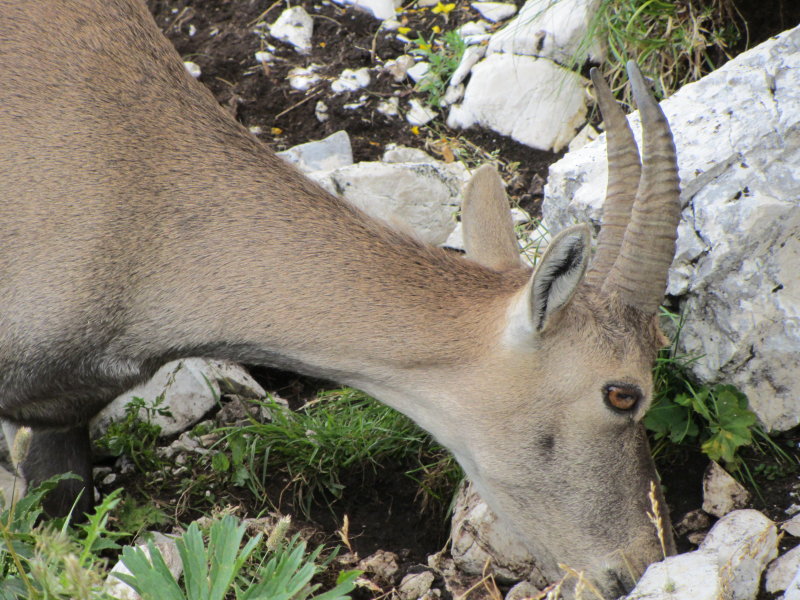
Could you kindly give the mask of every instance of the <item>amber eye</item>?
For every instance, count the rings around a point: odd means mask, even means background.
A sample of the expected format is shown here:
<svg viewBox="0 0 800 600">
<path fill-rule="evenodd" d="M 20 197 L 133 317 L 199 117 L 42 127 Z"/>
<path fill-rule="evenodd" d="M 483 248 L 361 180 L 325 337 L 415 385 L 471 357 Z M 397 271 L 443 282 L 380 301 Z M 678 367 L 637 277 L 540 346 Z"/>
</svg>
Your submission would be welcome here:
<svg viewBox="0 0 800 600">
<path fill-rule="evenodd" d="M 636 386 L 613 385 L 607 385 L 604 391 L 605 397 L 605 402 L 612 408 L 618 411 L 628 412 L 635 408 L 640 400 L 642 395 L 640 390 Z"/>
</svg>

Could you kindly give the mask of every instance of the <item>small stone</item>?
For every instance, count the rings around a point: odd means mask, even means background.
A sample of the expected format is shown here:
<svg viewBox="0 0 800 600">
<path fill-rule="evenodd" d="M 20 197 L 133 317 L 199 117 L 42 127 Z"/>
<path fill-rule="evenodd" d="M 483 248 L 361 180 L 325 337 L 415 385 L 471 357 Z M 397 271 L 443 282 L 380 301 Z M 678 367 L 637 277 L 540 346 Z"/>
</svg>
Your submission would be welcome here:
<svg viewBox="0 0 800 600">
<path fill-rule="evenodd" d="M 522 581 L 512 587 L 506 595 L 504 600 L 523 600 L 540 597 L 541 593 L 541 590 L 528 581 Z"/>
<path fill-rule="evenodd" d="M 117 480 L 117 476 L 116 474 L 112 472 L 105 476 L 101 481 L 101 485 L 105 486 L 106 487 L 113 485 L 116 480 Z"/>
<path fill-rule="evenodd" d="M 448 106 L 459 102 L 463 97 L 465 91 L 465 87 L 463 83 L 454 86 L 450 84 L 441 100 L 441 106 Z"/>
<path fill-rule="evenodd" d="M 248 127 L 248 131 L 252 134 L 255 135 L 259 135 L 263 133 L 263 128 L 257 125 L 255 125 L 253 126 Z"/>
<path fill-rule="evenodd" d="M 202 75 L 200 66 L 195 63 L 191 61 L 184 61 L 183 63 L 186 70 L 192 77 L 196 79 Z"/>
<path fill-rule="evenodd" d="M 767 570 L 765 587 L 767 592 L 774 594 L 787 589 L 796 575 L 800 572 L 800 545 L 792 549 L 772 562 L 769 566 Z"/>
<path fill-rule="evenodd" d="M 254 57 L 257 62 L 262 63 L 270 62 L 274 59 L 274 55 L 270 52 L 264 51 L 259 51 L 254 53 Z"/>
<path fill-rule="evenodd" d="M 457 31 L 461 37 L 480 35 L 486 34 L 489 26 L 485 21 L 470 21 L 460 26 Z"/>
<path fill-rule="evenodd" d="M 327 171 L 353 164 L 353 156 L 350 138 L 346 131 L 342 130 L 334 133 L 324 139 L 295 146 L 277 154 L 283 159 L 295 164 L 302 172 Z M 248 415 L 242 414 L 238 419 L 246 419 Z"/>
<path fill-rule="evenodd" d="M 377 107 L 377 111 L 382 114 L 388 116 L 397 116 L 399 113 L 399 99 L 396 97 L 392 97 L 387 100 L 382 101 L 378 103 Z"/>
<path fill-rule="evenodd" d="M 514 4 L 502 2 L 474 2 L 470 5 L 480 13 L 482 17 L 494 23 L 505 20 L 516 14 L 517 8 Z"/>
<path fill-rule="evenodd" d="M 435 575 L 429 571 L 409 574 L 404 577 L 397 589 L 398 594 L 401 600 L 416 600 L 421 597 L 429 591 L 435 579 Z"/>
<path fill-rule="evenodd" d="M 587 123 L 578 133 L 568 145 L 568 151 L 574 151 L 584 146 L 598 138 L 599 134 L 592 125 Z"/>
<path fill-rule="evenodd" d="M 393 583 L 395 577 L 399 571 L 398 560 L 398 556 L 392 552 L 381 550 L 378 551 L 362 560 L 358 564 L 358 569 L 374 575 L 376 579 L 389 584 Z"/>
<path fill-rule="evenodd" d="M 320 66 L 321 65 L 313 64 L 306 68 L 296 67 L 290 70 L 287 77 L 288 77 L 291 88 L 301 91 L 306 91 L 321 81 L 321 76 L 316 73 Z"/>
<path fill-rule="evenodd" d="M 675 525 L 675 533 L 679 536 L 689 533 L 707 530 L 710 526 L 710 518 L 705 512 L 699 509 L 696 509 L 685 514 L 681 520 Z"/>
<path fill-rule="evenodd" d="M 429 107 L 424 105 L 418 99 L 411 99 L 409 102 L 409 108 L 406 114 L 406 120 L 412 125 L 420 126 L 426 124 L 436 118 L 437 114 L 434 110 Z"/>
<path fill-rule="evenodd" d="M 711 461 L 705 473 L 703 483 L 703 510 L 711 515 L 722 517 L 734 510 L 746 507 L 750 499 L 750 493 L 730 475 L 715 461 Z"/>
<path fill-rule="evenodd" d="M 423 80 L 428 73 L 430 69 L 430 63 L 422 61 L 415 64 L 407 70 L 407 74 L 413 81 L 418 83 Z"/>
<path fill-rule="evenodd" d="M 371 79 L 368 68 L 364 67 L 356 70 L 347 69 L 343 70 L 338 79 L 332 82 L 331 89 L 335 94 L 351 91 L 355 91 L 364 88 L 369 85 Z"/>
<path fill-rule="evenodd" d="M 275 22 L 270 27 L 270 35 L 295 47 L 296 51 L 301 54 L 309 54 L 312 47 L 313 25 L 313 20 L 309 14 L 300 6 L 294 6 L 284 10 Z"/>
<path fill-rule="evenodd" d="M 781 528 L 787 533 L 792 536 L 796 537 L 800 537 L 800 515 L 797 515 L 792 518 L 781 525 Z"/>
<path fill-rule="evenodd" d="M 450 79 L 449 85 L 456 86 L 463 82 L 469 74 L 473 66 L 485 55 L 486 49 L 484 46 L 470 46 L 465 49 L 459 64 Z"/>
<path fill-rule="evenodd" d="M 397 58 L 386 62 L 382 69 L 391 75 L 395 82 L 400 83 L 406 79 L 409 69 L 415 65 L 415 61 L 413 57 L 409 55 L 402 55 Z"/>
<path fill-rule="evenodd" d="M 173 577 L 177 580 L 184 569 L 174 538 L 158 532 L 149 532 L 137 539 L 137 547 L 144 551 L 146 556 L 150 556 L 149 546 L 142 538 L 147 537 L 158 550 L 162 556 L 166 565 Z M 106 579 L 104 587 L 105 591 L 110 597 L 120 600 L 140 600 L 140 596 L 133 588 L 116 577 L 117 574 L 131 575 L 130 571 L 120 559 L 109 573 Z"/>
<path fill-rule="evenodd" d="M 328 111 L 328 107 L 323 100 L 319 100 L 315 106 L 315 116 L 320 123 L 323 123 L 329 119 Z"/>
</svg>

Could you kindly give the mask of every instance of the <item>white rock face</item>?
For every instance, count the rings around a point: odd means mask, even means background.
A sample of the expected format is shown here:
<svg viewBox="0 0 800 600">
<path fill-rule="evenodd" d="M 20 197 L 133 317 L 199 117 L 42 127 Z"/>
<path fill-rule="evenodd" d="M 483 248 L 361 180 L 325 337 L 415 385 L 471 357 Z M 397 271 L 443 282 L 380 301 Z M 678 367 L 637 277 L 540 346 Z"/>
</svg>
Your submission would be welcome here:
<svg viewBox="0 0 800 600">
<path fill-rule="evenodd" d="M 800 374 L 797 358 L 800 347 L 800 208 L 800 50 L 800 27 L 786 32 L 737 57 L 700 81 L 686 86 L 662 104 L 673 130 L 679 159 L 683 207 L 676 257 L 669 275 L 668 294 L 678 297 L 688 319 L 681 336 L 681 351 L 700 358 L 689 366 L 701 381 L 733 383 L 747 395 L 754 411 L 768 429 L 785 430 L 800 424 Z M 555 232 L 574 222 L 598 221 L 606 183 L 605 136 L 551 166 L 543 207 L 545 221 Z M 638 136 L 638 113 L 630 119 Z"/>
<path fill-rule="evenodd" d="M 667 558 L 661 562 L 650 565 L 632 592 L 627 596 L 627 600 L 721 600 L 754 600 L 757 594 L 761 575 L 766 566 L 777 554 L 777 530 L 773 522 L 759 512 L 752 510 L 744 510 L 731 513 L 719 521 L 710 532 L 697 551 Z"/>
<path fill-rule="evenodd" d="M 437 245 L 445 241 L 455 226 L 454 214 L 460 203 L 460 187 L 464 181 L 444 165 L 416 163 L 403 163 L 387 164 L 375 162 L 363 162 L 327 173 L 314 173 L 310 176 L 333 193 L 339 195 L 374 217 L 382 220 L 391 226 L 411 233 L 423 241 Z"/>
<path fill-rule="evenodd" d="M 591 21 L 599 4 L 599 0 L 528 0 L 516 18 L 511 21 L 493 36 L 488 47 L 488 54 L 499 52 L 548 58 L 560 64 L 582 64 L 589 58 L 596 62 L 601 62 L 603 55 L 601 48 L 596 42 L 591 45 L 583 44 Z"/>
<path fill-rule="evenodd" d="M 450 86 L 457 86 L 463 82 L 475 64 L 484 57 L 486 50 L 486 46 L 470 46 L 465 49 L 459 64 L 451 76 L 449 83 Z"/>
<path fill-rule="evenodd" d="M 773 594 L 782 591 L 787 590 L 790 586 L 793 580 L 800 572 L 800 545 L 792 549 L 772 562 L 769 566 L 766 577 L 766 591 Z"/>
<path fill-rule="evenodd" d="M 295 6 L 284 10 L 275 22 L 270 27 L 270 35 L 295 47 L 296 51 L 301 54 L 306 54 L 310 53 L 312 47 L 313 25 L 313 20 L 303 8 L 299 6 Z"/>
<path fill-rule="evenodd" d="M 294 164 L 303 172 L 326 171 L 354 164 L 350 138 L 346 131 L 339 131 L 321 140 L 300 144 L 277 154 L 283 159 Z"/>
<path fill-rule="evenodd" d="M 482 575 L 488 560 L 490 563 L 490 571 L 499 581 L 512 582 L 528 579 L 535 569 L 534 559 L 528 551 L 523 548 L 518 539 L 514 536 L 481 499 L 470 484 L 461 489 L 456 499 L 451 526 L 451 555 L 458 569 L 468 575 Z"/>
<path fill-rule="evenodd" d="M 501 53 L 489 56 L 475 65 L 462 103 L 451 108 L 447 120 L 448 126 L 466 128 L 476 124 L 490 128 L 519 142 L 538 149 L 560 151 L 573 137 L 584 121 L 586 112 L 584 87 L 585 81 L 582 77 L 547 60 Z"/>
<path fill-rule="evenodd" d="M 119 396 L 95 416 L 90 423 L 92 439 L 99 437 L 104 433 L 110 423 L 124 418 L 126 405 L 135 397 L 143 398 L 148 406 L 160 395 L 164 393 L 164 402 L 159 406 L 169 408 L 172 416 L 154 415 L 150 421 L 161 427 L 161 436 L 165 437 L 182 432 L 196 423 L 213 407 L 223 390 L 231 390 L 248 397 L 266 397 L 266 392 L 239 366 L 228 362 L 195 358 L 188 358 L 166 364 L 147 382 Z"/>
<path fill-rule="evenodd" d="M 749 492 L 717 463 L 712 460 L 704 475 L 703 484 L 703 502 L 702 509 L 706 512 L 717 517 L 721 517 L 736 509 L 745 508 L 750 498 Z"/>
</svg>

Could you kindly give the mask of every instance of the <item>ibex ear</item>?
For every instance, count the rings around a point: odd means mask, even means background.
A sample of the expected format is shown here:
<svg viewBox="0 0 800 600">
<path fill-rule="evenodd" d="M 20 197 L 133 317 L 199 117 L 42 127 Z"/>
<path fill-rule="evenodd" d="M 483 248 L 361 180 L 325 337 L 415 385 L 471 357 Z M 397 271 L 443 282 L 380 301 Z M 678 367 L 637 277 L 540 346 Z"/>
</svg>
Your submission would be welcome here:
<svg viewBox="0 0 800 600">
<path fill-rule="evenodd" d="M 532 323 L 534 332 L 540 332 L 544 330 L 553 316 L 569 302 L 582 280 L 590 257 L 591 239 L 590 231 L 588 225 L 578 225 L 566 229 L 552 239 L 531 278 L 529 298 Z"/>
<path fill-rule="evenodd" d="M 462 223 L 464 244 L 467 257 L 489 268 L 502 271 L 522 266 L 508 201 L 499 175 L 493 165 L 485 164 L 476 170 L 464 190 L 464 201 L 462 207 Z"/>
</svg>

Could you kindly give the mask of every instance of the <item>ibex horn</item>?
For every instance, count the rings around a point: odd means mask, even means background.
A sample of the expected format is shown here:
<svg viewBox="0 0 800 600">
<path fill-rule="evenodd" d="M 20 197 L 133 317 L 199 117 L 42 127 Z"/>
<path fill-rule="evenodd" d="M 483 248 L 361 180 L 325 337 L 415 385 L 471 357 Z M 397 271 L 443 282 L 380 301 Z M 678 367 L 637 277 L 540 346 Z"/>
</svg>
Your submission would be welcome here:
<svg viewBox="0 0 800 600">
<path fill-rule="evenodd" d="M 616 294 L 623 302 L 647 313 L 655 314 L 664 296 L 668 271 L 674 255 L 678 223 L 680 218 L 679 183 L 676 153 L 669 125 L 659 105 L 648 89 L 636 64 L 629 60 L 627 69 L 635 100 L 640 112 L 643 131 L 643 151 L 642 172 L 631 215 L 618 255 L 602 287 L 603 292 Z"/>
<path fill-rule="evenodd" d="M 630 220 L 631 210 L 635 200 L 641 174 L 640 159 L 633 135 L 627 120 L 621 108 L 615 100 L 607 84 L 596 68 L 591 68 L 590 73 L 606 129 L 608 173 L 607 192 L 603 207 L 602 225 L 598 238 L 595 256 L 586 277 L 587 284 L 600 286 L 606 278 L 618 256 L 626 228 Z"/>
</svg>

